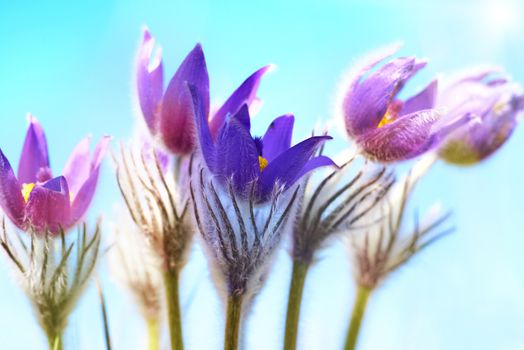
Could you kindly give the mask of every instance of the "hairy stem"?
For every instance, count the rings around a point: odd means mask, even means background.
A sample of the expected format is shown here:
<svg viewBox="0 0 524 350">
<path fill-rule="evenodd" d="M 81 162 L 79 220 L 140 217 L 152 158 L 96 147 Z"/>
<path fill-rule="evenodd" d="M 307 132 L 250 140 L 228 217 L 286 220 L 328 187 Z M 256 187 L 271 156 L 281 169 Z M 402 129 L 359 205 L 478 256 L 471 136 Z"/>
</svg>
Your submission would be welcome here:
<svg viewBox="0 0 524 350">
<path fill-rule="evenodd" d="M 158 319 L 154 318 L 147 319 L 148 344 L 148 349 L 151 350 L 158 350 L 160 349 L 159 342 L 159 333 L 160 335 L 159 323 Z"/>
<path fill-rule="evenodd" d="M 242 304 L 242 296 L 236 296 L 230 295 L 227 302 L 226 323 L 225 329 L 224 350 L 238 350 L 239 339 Z"/>
<path fill-rule="evenodd" d="M 344 350 L 355 350 L 361 325 L 369 297 L 372 291 L 370 288 L 358 285 L 357 293 L 353 308 L 350 322 L 348 330 Z"/>
<path fill-rule="evenodd" d="M 303 291 L 307 272 L 309 268 L 309 264 L 295 260 L 293 263 L 293 267 L 291 280 L 288 299 L 284 344 L 284 350 L 295 350 L 297 343 L 298 328 Z"/>
<path fill-rule="evenodd" d="M 175 270 L 169 270 L 164 275 L 164 279 L 167 309 L 168 319 L 168 323 L 171 345 L 171 350 L 183 350 L 183 342 L 182 327 L 180 306 L 179 297 L 179 273 Z"/>
</svg>

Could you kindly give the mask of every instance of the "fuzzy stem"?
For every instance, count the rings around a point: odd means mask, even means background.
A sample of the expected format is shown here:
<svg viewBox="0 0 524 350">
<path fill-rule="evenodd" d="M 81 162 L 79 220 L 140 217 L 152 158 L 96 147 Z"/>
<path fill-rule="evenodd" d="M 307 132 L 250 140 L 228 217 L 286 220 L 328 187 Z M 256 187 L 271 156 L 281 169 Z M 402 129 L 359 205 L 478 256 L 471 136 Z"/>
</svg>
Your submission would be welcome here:
<svg viewBox="0 0 524 350">
<path fill-rule="evenodd" d="M 177 270 L 168 270 L 164 275 L 164 279 L 167 308 L 168 318 L 168 323 L 172 350 L 183 350 L 183 343 L 181 315 L 179 297 L 179 275 Z"/>
<path fill-rule="evenodd" d="M 157 319 L 155 318 L 151 318 L 147 320 L 148 342 L 148 349 L 151 350 L 158 350 L 160 349 L 159 342 L 159 323 Z"/>
<path fill-rule="evenodd" d="M 306 276 L 309 268 L 309 264 L 295 260 L 294 260 L 293 265 L 292 274 L 289 292 L 287 310 L 286 325 L 285 329 L 284 348 L 286 350 L 295 350 L 297 343 L 298 327 L 300 314 L 300 310 Z"/>
<path fill-rule="evenodd" d="M 348 330 L 344 350 L 355 350 L 359 333 L 359 332 L 366 307 L 369 297 L 373 289 L 363 286 L 359 285 L 357 288 L 357 293 L 353 308 L 350 322 Z"/>
<path fill-rule="evenodd" d="M 239 296 L 229 295 L 227 302 L 226 325 L 225 329 L 224 350 L 238 350 L 240 323 L 241 319 L 242 301 L 243 296 Z"/>
</svg>

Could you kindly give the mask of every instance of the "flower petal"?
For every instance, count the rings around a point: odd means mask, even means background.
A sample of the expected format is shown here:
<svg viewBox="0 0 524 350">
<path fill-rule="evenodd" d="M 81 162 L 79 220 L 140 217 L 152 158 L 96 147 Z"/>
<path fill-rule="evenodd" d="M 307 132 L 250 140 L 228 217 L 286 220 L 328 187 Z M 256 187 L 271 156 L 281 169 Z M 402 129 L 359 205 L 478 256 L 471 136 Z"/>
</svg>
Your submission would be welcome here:
<svg viewBox="0 0 524 350">
<path fill-rule="evenodd" d="M 71 220 L 71 212 L 69 190 L 66 178 L 62 176 L 50 180 L 41 186 L 37 185 L 30 194 L 26 209 L 26 219 L 33 227 L 37 232 L 42 233 L 47 229 L 52 233 L 58 233 L 61 228 L 65 229 L 69 228 Z"/>
<path fill-rule="evenodd" d="M 352 87 L 348 92 L 343 104 L 346 126 L 348 132 L 350 136 L 355 137 L 365 132 L 376 128 L 384 116 L 390 104 L 409 78 L 410 79 L 418 70 L 424 67 L 425 62 L 419 62 L 412 58 L 403 57 L 392 60 L 374 72 L 370 73 L 369 76 L 362 81 L 358 81 L 351 84 Z"/>
<path fill-rule="evenodd" d="M 198 88 L 193 85 L 189 84 L 187 87 L 192 97 L 193 111 L 196 128 L 196 132 L 199 146 L 203 157 L 209 169 L 214 173 L 215 167 L 215 146 L 210 131 L 207 118 L 205 102 Z"/>
<path fill-rule="evenodd" d="M 325 156 L 319 156 L 309 160 L 302 169 L 299 175 L 298 174 L 298 178 L 300 178 L 310 172 L 320 167 L 327 166 L 333 166 L 337 168 L 338 168 L 338 165 L 332 160 L 329 157 Z"/>
<path fill-rule="evenodd" d="M 39 122 L 33 116 L 28 115 L 29 124 L 18 168 L 18 179 L 20 183 L 34 183 L 41 179 L 37 179 L 39 173 L 44 169 L 49 169 L 49 162 L 48 149 L 45 134 Z"/>
<path fill-rule="evenodd" d="M 332 137 L 327 136 L 315 136 L 301 142 L 282 153 L 271 162 L 267 166 L 261 173 L 258 182 L 258 192 L 261 199 L 263 200 L 267 199 L 277 182 L 287 188 L 292 185 L 304 174 L 303 169 L 321 144 Z"/>
<path fill-rule="evenodd" d="M 433 125 L 439 120 L 439 113 L 435 110 L 425 110 L 404 116 L 392 123 L 368 132 L 357 139 L 357 142 L 364 152 L 369 156 L 383 162 L 390 162 L 408 159 L 412 158 L 430 149 L 438 137 L 435 136 L 443 136 L 438 129 L 433 131 Z"/>
<path fill-rule="evenodd" d="M 91 170 L 89 176 L 79 189 L 77 193 L 73 193 L 74 198 L 72 203 L 71 224 L 72 225 L 82 218 L 87 210 L 93 198 L 97 185 L 100 169 L 101 162 L 107 150 L 111 138 L 105 135 L 98 144 L 95 150 L 91 164 Z"/>
<path fill-rule="evenodd" d="M 203 112 L 208 119 L 209 111 L 209 80 L 204 55 L 200 44 L 197 44 L 181 64 L 168 86 L 163 99 L 161 116 L 159 124 L 159 130 L 161 138 L 165 146 L 173 153 L 182 155 L 191 152 L 194 146 L 194 121 L 192 101 L 191 96 L 187 89 L 187 84 L 194 85 L 201 95 L 204 109 Z"/>
<path fill-rule="evenodd" d="M 257 177 L 260 172 L 259 160 L 258 159 L 259 154 L 255 142 L 241 120 L 249 118 L 248 107 L 245 103 L 235 115 L 228 119 L 222 127 L 217 137 L 216 145 L 215 166 L 214 173 L 227 179 L 231 179 L 235 189 L 240 192 L 244 192 L 249 184 Z"/>
<path fill-rule="evenodd" d="M 294 115 L 288 114 L 277 118 L 270 124 L 262 140 L 263 144 L 263 157 L 267 159 L 270 163 L 279 155 L 286 150 L 290 148 L 294 123 Z"/>
<path fill-rule="evenodd" d="M 227 115 L 230 114 L 235 114 L 244 103 L 249 105 L 256 99 L 256 95 L 262 76 L 271 68 L 271 64 L 258 70 L 246 79 L 233 93 L 212 118 L 210 122 L 210 131 L 215 138 L 220 128 L 223 124 Z"/>
<path fill-rule="evenodd" d="M 161 49 L 158 49 L 154 58 L 152 58 L 153 50 L 155 42 L 147 28 L 145 28 L 141 45 L 139 49 L 137 66 L 136 71 L 136 79 L 139 102 L 145 121 L 152 134 L 156 134 L 159 114 L 163 91 L 163 66 L 161 54 Z"/>
<path fill-rule="evenodd" d="M 400 112 L 401 116 L 410 114 L 418 111 L 430 109 L 434 108 L 436 101 L 438 89 L 438 80 L 433 80 L 430 84 L 416 95 L 406 100 Z"/>
<path fill-rule="evenodd" d="M 517 125 L 517 117 L 524 107 L 524 96 L 514 96 L 505 108 L 506 109 L 503 113 L 499 114 L 492 112 L 484 116 L 480 122 L 472 123 L 455 134 L 449 137 L 443 147 L 438 151 L 441 158 L 450 163 L 461 165 L 470 165 L 475 164 L 489 157 L 501 147 L 509 138 Z"/>
<path fill-rule="evenodd" d="M 89 177 L 91 166 L 89 150 L 90 141 L 91 137 L 88 136 L 79 142 L 72 152 L 66 164 L 62 173 L 67 180 L 71 193 L 76 194 L 82 185 L 87 179 Z"/>
<path fill-rule="evenodd" d="M 16 178 L 8 160 L 0 148 L 0 205 L 5 213 L 14 224 L 22 228 L 24 219 L 24 209 L 25 203 L 21 191 L 21 186 Z"/>
</svg>

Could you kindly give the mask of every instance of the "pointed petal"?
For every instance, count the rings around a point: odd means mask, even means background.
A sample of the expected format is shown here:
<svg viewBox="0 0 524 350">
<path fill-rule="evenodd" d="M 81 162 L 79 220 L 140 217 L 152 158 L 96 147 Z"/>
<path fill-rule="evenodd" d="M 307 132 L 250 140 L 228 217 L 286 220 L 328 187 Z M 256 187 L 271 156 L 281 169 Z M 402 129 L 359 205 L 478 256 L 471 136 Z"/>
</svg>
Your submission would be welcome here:
<svg viewBox="0 0 524 350">
<path fill-rule="evenodd" d="M 255 142 L 246 128 L 240 120 L 244 117 L 237 118 L 237 116 L 242 116 L 249 115 L 247 105 L 243 105 L 237 114 L 227 120 L 221 129 L 216 142 L 215 170 L 214 173 L 227 179 L 232 179 L 234 187 L 238 192 L 243 192 L 247 189 L 247 185 L 253 181 L 258 175 L 260 171 L 258 156 L 259 156 Z"/>
<path fill-rule="evenodd" d="M 277 118 L 271 123 L 263 137 L 263 157 L 267 159 L 270 162 L 283 152 L 290 148 L 294 123 L 294 115 L 288 114 Z"/>
<path fill-rule="evenodd" d="M 159 126 L 159 130 L 161 138 L 165 146 L 172 152 L 180 155 L 187 154 L 192 151 L 195 142 L 194 137 L 194 120 L 191 95 L 188 92 L 186 83 L 194 86 L 200 93 L 203 105 L 203 112 L 207 120 L 209 113 L 209 80 L 204 55 L 200 44 L 197 44 L 184 60 L 171 80 L 167 88 L 163 99 L 161 116 Z"/>
<path fill-rule="evenodd" d="M 276 182 L 283 186 L 288 187 L 292 185 L 303 175 L 302 171 L 308 162 L 321 144 L 327 140 L 332 138 L 328 136 L 316 136 L 305 140 L 290 148 L 281 154 L 271 162 L 267 166 L 261 173 L 258 182 L 258 190 L 260 198 L 263 200 L 267 199 L 269 195 L 272 191 Z"/>
<path fill-rule="evenodd" d="M 77 222 L 83 217 L 89 206 L 94 196 L 99 176 L 101 162 L 107 151 L 111 138 L 105 135 L 99 142 L 95 150 L 91 164 L 91 170 L 89 176 L 79 189 L 77 193 L 71 193 L 74 197 L 72 205 L 71 221 L 72 221 L 71 225 Z"/>
<path fill-rule="evenodd" d="M 93 158 L 91 162 L 91 171 L 93 171 L 100 166 L 101 163 L 109 147 L 109 144 L 111 140 L 111 136 L 103 136 L 97 145 L 93 154 Z"/>
<path fill-rule="evenodd" d="M 18 178 L 20 183 L 33 183 L 37 182 L 37 176 L 41 169 L 49 169 L 49 164 L 48 149 L 45 134 L 39 122 L 29 114 L 29 125 L 21 155 L 18 170 Z"/>
<path fill-rule="evenodd" d="M 72 152 L 66 164 L 62 173 L 67 180 L 71 193 L 76 194 L 82 185 L 87 179 L 90 173 L 90 161 L 89 146 L 91 137 L 88 136 L 79 142 Z"/>
<path fill-rule="evenodd" d="M 384 116 L 390 104 L 403 87 L 406 82 L 419 70 L 425 65 L 425 62 L 419 62 L 412 58 L 403 57 L 392 60 L 372 73 L 362 81 L 352 84 L 353 88 L 349 90 L 345 98 L 343 107 L 345 116 L 346 128 L 350 136 L 356 137 L 364 132 L 369 131 L 377 127 Z"/>
<path fill-rule="evenodd" d="M 195 85 L 188 84 L 188 90 L 192 97 L 192 102 L 198 142 L 202 155 L 209 169 L 214 173 L 215 167 L 215 146 L 210 131 L 208 123 L 205 105 L 205 102 L 198 89 Z"/>
<path fill-rule="evenodd" d="M 434 108 L 435 106 L 438 89 L 438 81 L 434 80 L 425 88 L 416 95 L 406 100 L 400 112 L 400 115 L 407 115 L 418 111 L 430 109 Z"/>
<path fill-rule="evenodd" d="M 23 226 L 25 203 L 21 191 L 21 186 L 16 178 L 9 162 L 0 148 L 0 205 L 5 213 L 13 223 L 19 227 Z"/>
<path fill-rule="evenodd" d="M 139 102 L 145 121 L 152 134 L 156 133 L 158 125 L 158 117 L 163 91 L 163 66 L 161 54 L 161 50 L 157 49 L 155 57 L 152 58 L 155 41 L 146 27 L 143 34 L 143 39 L 138 54 L 138 58 L 136 72 L 136 79 Z"/>
<path fill-rule="evenodd" d="M 243 107 L 245 106 L 246 108 L 241 108 L 234 114 L 230 117 L 236 119 L 240 124 L 244 126 L 248 133 L 250 133 L 250 129 L 251 125 L 250 121 L 250 116 L 247 104 L 242 106 Z"/>
<path fill-rule="evenodd" d="M 309 160 L 306 164 L 302 169 L 298 177 L 299 178 L 300 178 L 310 172 L 320 167 L 327 166 L 333 166 L 337 168 L 338 168 L 338 165 L 332 160 L 329 157 L 325 156 L 319 156 Z"/>
<path fill-rule="evenodd" d="M 26 209 L 26 219 L 39 233 L 43 233 L 46 229 L 53 233 L 58 233 L 61 228 L 66 229 L 70 227 L 71 212 L 69 190 L 66 178 L 62 176 L 50 180 L 41 186 L 37 185 L 30 194 Z"/>
<path fill-rule="evenodd" d="M 210 122 L 210 131 L 215 138 L 220 128 L 223 124 L 227 115 L 230 114 L 235 114 L 244 103 L 249 105 L 256 99 L 256 95 L 262 76 L 271 68 L 271 64 L 258 70 L 250 76 L 239 86 L 222 106 L 214 115 Z"/>
<path fill-rule="evenodd" d="M 434 130 L 433 125 L 439 120 L 439 113 L 435 110 L 426 110 L 404 116 L 392 123 L 366 133 L 356 140 L 363 152 L 375 159 L 382 162 L 391 162 L 409 159 L 421 154 L 434 146 L 434 142 L 438 139 L 440 129 Z"/>
</svg>

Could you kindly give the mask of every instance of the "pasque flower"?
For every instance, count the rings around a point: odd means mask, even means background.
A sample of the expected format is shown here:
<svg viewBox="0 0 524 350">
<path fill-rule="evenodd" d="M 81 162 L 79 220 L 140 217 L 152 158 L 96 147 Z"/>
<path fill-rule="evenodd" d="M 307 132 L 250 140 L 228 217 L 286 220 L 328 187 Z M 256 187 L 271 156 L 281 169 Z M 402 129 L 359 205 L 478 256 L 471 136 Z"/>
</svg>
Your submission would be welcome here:
<svg viewBox="0 0 524 350">
<path fill-rule="evenodd" d="M 245 104 L 234 114 L 226 116 L 214 140 L 209 127 L 203 99 L 195 87 L 189 86 L 194 101 L 197 132 L 201 154 L 205 165 L 201 167 L 199 172 L 192 175 L 191 188 L 195 217 L 205 243 L 210 252 L 211 262 L 215 265 L 226 285 L 228 300 L 225 341 L 225 349 L 236 349 L 238 345 L 238 333 L 242 306 L 250 295 L 254 294 L 265 275 L 267 266 L 284 232 L 288 229 L 296 214 L 300 186 L 296 185 L 305 174 L 317 167 L 334 164 L 329 158 L 322 156 L 314 157 L 319 146 L 331 137 L 319 136 L 310 138 L 290 148 L 294 117 L 290 115 L 281 116 L 273 121 L 262 138 L 252 138 L 250 131 L 250 115 Z"/>
<path fill-rule="evenodd" d="M 307 173 L 317 167 L 335 164 L 327 157 L 323 156 L 313 157 L 319 146 L 325 141 L 332 138 L 328 136 L 315 136 L 305 140 L 290 148 L 294 119 L 293 115 L 285 115 L 275 119 L 271 124 L 262 138 L 253 138 L 250 133 L 250 116 L 246 103 L 234 114 L 225 119 L 214 141 L 207 121 L 204 102 L 195 88 L 191 87 L 195 103 L 197 132 L 203 157 L 209 170 L 222 181 L 230 181 L 235 191 L 244 198 L 248 195 L 250 187 L 254 185 L 258 201 L 267 201 L 276 185 L 282 186 L 286 190 Z"/>
<path fill-rule="evenodd" d="M 183 61 L 169 83 L 165 91 L 163 85 L 163 67 L 160 49 L 153 57 L 153 51 L 155 42 L 149 31 L 145 29 L 141 46 L 139 51 L 136 75 L 139 101 L 142 112 L 147 125 L 152 135 L 157 136 L 165 147 L 174 154 L 183 155 L 191 153 L 195 144 L 194 135 L 194 122 L 192 102 L 186 83 L 194 86 L 202 97 L 205 108 L 205 115 L 209 116 L 209 79 L 202 47 L 198 43 Z M 228 114 L 236 113 L 243 103 L 250 105 L 256 98 L 256 94 L 261 78 L 270 67 L 269 65 L 258 70 L 245 80 L 240 86 L 216 112 L 210 122 L 211 134 L 216 135 L 220 126 Z"/>
<path fill-rule="evenodd" d="M 524 95 L 520 86 L 511 82 L 496 69 L 490 68 L 462 74 L 439 93 L 436 103 L 451 116 L 456 118 L 465 115 L 476 116 L 478 121 L 458 131 L 452 135 L 439 151 L 441 158 L 448 162 L 463 165 L 474 164 L 488 157 L 503 145 L 511 135 L 517 124 L 517 117 L 524 108 Z"/>
<path fill-rule="evenodd" d="M 353 138 L 364 154 L 371 158 L 383 162 L 393 162 L 413 158 L 437 146 L 450 132 L 467 122 L 467 119 L 456 119 L 442 118 L 438 110 L 434 108 L 437 86 L 437 80 L 433 81 L 417 94 L 403 101 L 396 97 L 407 82 L 420 70 L 426 65 L 426 61 L 420 61 L 413 57 L 402 57 L 390 59 L 381 66 L 372 71 L 380 62 L 392 56 L 395 51 L 376 55 L 355 71 L 350 80 L 342 106 L 347 133 Z"/>
<path fill-rule="evenodd" d="M 50 166 L 46 137 L 42 128 L 34 117 L 29 116 L 29 125 L 19 163 L 17 177 L 4 154 L 0 149 L 0 204 L 6 214 L 14 224 L 23 230 L 31 228 L 37 232 L 48 231 L 55 234 L 61 229 L 67 230 L 80 220 L 85 213 L 93 197 L 97 184 L 101 161 L 107 149 L 110 138 L 105 136 L 98 144 L 92 158 L 89 153 L 89 136 L 81 141 L 72 153 L 63 171 L 63 175 L 54 178 Z"/>
</svg>

